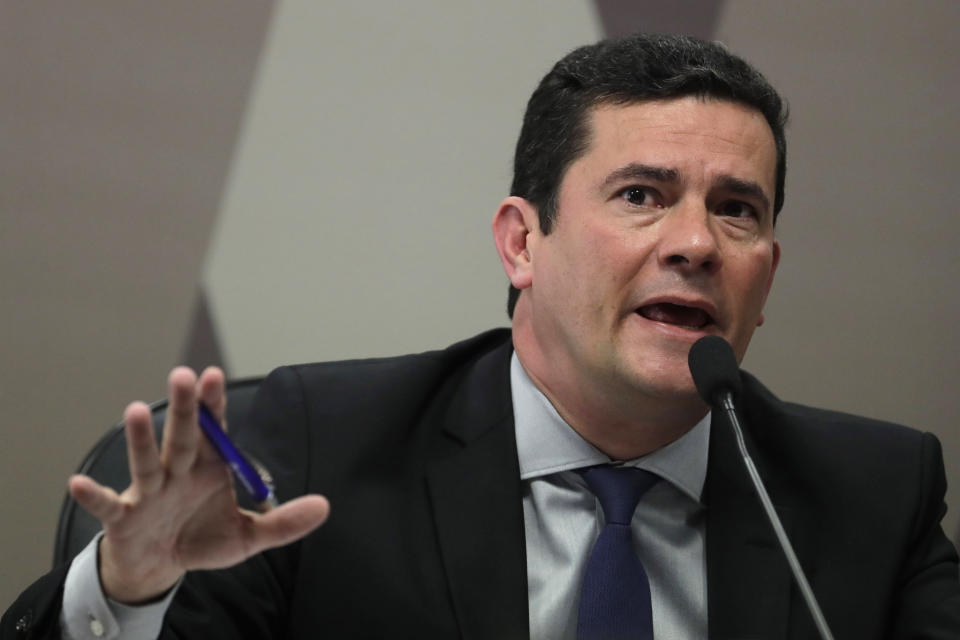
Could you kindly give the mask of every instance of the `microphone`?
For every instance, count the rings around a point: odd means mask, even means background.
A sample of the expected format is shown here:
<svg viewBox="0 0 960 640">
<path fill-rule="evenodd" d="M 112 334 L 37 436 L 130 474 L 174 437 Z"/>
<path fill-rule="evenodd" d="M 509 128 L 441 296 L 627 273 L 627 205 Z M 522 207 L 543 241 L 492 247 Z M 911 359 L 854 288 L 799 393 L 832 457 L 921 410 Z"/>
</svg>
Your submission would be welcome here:
<svg viewBox="0 0 960 640">
<path fill-rule="evenodd" d="M 726 340 L 718 336 L 706 336 L 696 341 L 689 350 L 688 363 L 692 377 L 699 394 L 710 406 L 715 406 L 719 401 L 720 394 L 727 393 L 738 395 L 742 389 L 738 365 L 732 348 Z"/>
<path fill-rule="evenodd" d="M 751 480 L 792 572 L 822 639 L 834 640 L 830 630 L 778 516 L 752 459 L 747 449 L 734 403 L 734 396 L 739 395 L 742 389 L 739 367 L 731 345 L 720 336 L 707 336 L 695 341 L 688 354 L 688 365 L 695 385 L 700 396 L 713 408 L 726 413 L 732 426 L 738 447 Z"/>
</svg>

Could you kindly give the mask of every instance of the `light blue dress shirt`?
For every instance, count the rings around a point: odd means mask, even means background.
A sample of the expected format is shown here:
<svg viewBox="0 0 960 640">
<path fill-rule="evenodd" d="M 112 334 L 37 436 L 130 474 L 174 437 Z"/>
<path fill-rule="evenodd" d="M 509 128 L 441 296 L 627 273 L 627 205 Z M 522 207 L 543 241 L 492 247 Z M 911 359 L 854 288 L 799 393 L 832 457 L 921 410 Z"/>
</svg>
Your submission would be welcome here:
<svg viewBox="0 0 960 640">
<path fill-rule="evenodd" d="M 530 631 L 532 640 L 573 640 L 576 636 L 579 590 L 587 558 L 604 523 L 602 509 L 576 469 L 611 462 L 610 458 L 582 438 L 564 421 L 546 397 L 533 384 L 514 353 L 511 363 L 511 381 L 521 479 L 523 483 L 523 505 L 526 542 Z M 650 577 L 655 637 L 673 640 L 695 640 L 707 637 L 707 593 L 704 545 L 705 512 L 700 500 L 706 473 L 709 444 L 710 414 L 678 440 L 648 455 L 621 464 L 647 469 L 664 479 L 648 491 L 639 504 L 632 520 L 635 549 Z"/>
</svg>

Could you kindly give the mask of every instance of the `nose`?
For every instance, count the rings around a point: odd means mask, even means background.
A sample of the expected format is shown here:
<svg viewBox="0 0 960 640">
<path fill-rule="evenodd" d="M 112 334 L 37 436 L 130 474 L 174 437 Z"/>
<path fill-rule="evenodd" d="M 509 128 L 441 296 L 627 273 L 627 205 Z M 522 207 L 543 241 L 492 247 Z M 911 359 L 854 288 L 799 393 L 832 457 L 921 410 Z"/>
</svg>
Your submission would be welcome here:
<svg viewBox="0 0 960 640">
<path fill-rule="evenodd" d="M 660 240 L 658 258 L 662 266 L 690 274 L 699 272 L 714 273 L 720 268 L 722 260 L 721 253 L 710 212 L 702 207 L 675 208 L 671 213 L 660 220 L 663 228 Z"/>
</svg>

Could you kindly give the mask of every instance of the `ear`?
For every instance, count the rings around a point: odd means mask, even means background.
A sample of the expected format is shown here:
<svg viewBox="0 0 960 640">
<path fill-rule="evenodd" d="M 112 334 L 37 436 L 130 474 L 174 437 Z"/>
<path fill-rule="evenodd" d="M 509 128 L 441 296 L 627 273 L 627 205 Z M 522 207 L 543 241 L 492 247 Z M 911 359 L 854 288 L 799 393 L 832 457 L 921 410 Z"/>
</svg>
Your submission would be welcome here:
<svg viewBox="0 0 960 640">
<path fill-rule="evenodd" d="M 503 200 L 493 218 L 492 227 L 495 243 L 505 271 L 512 285 L 518 289 L 523 289 L 532 285 L 532 249 L 529 235 L 538 231 L 537 210 L 529 201 L 519 197 L 512 196 Z"/>
<path fill-rule="evenodd" d="M 765 306 L 767 298 L 771 289 L 776 271 L 780 260 L 781 250 L 779 242 L 776 240 L 773 241 L 773 252 L 771 268 L 766 284 L 766 289 L 764 293 L 763 305 Z M 757 323 L 758 327 L 763 325 L 765 319 L 762 310 Z"/>
</svg>

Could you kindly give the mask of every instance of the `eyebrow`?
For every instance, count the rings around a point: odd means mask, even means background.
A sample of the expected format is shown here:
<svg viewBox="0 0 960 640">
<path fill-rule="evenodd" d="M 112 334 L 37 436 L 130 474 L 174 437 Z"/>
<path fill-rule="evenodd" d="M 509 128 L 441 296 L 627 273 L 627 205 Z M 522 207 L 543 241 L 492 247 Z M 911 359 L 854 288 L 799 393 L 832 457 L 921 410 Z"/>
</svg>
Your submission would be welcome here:
<svg viewBox="0 0 960 640">
<path fill-rule="evenodd" d="M 606 189 L 614 184 L 626 181 L 638 179 L 643 179 L 654 180 L 659 182 L 675 184 L 680 182 L 680 175 L 678 170 L 674 169 L 636 163 L 630 163 L 611 172 L 603 181 L 600 185 L 601 189 Z"/>
<path fill-rule="evenodd" d="M 609 173 L 601 184 L 601 189 L 605 189 L 615 184 L 631 180 L 644 179 L 670 184 L 676 184 L 681 181 L 680 172 L 676 169 L 636 163 L 631 163 Z M 761 202 L 765 210 L 770 211 L 770 200 L 763 188 L 756 182 L 742 179 L 724 173 L 716 179 L 713 188 L 720 188 L 731 192 L 735 194 L 755 198 Z"/>
</svg>

